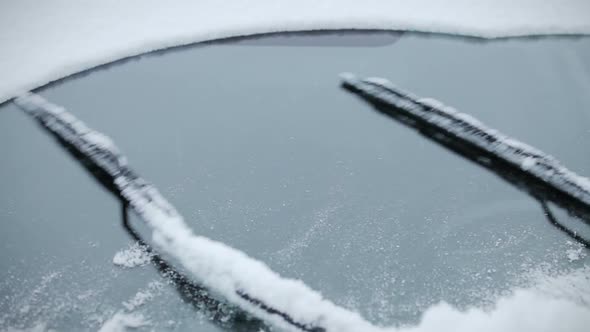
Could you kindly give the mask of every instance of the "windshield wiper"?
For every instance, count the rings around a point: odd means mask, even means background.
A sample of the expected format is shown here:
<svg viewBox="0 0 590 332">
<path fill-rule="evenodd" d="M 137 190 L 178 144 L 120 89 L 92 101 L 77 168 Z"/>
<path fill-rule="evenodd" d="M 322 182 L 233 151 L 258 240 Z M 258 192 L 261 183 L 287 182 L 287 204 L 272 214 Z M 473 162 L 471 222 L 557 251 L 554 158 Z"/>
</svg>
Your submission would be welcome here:
<svg viewBox="0 0 590 332">
<path fill-rule="evenodd" d="M 327 320 L 336 326 L 362 326 L 364 330 L 375 330 L 374 326 L 364 320 L 357 314 L 335 305 L 299 281 L 280 277 L 266 266 L 237 250 L 203 237 L 194 235 L 174 206 L 167 201 L 152 184 L 146 181 L 130 168 L 125 157 L 109 137 L 88 127 L 62 107 L 50 103 L 37 95 L 27 93 L 14 100 L 15 104 L 34 118 L 65 147 L 94 178 L 121 201 L 125 210 L 129 208 L 139 216 L 153 231 L 153 239 L 157 247 L 177 260 L 217 297 L 221 297 L 256 318 L 281 328 L 294 329 L 306 332 L 323 332 L 328 329 L 320 325 Z M 218 302 L 206 296 L 204 306 L 215 307 Z M 135 237 L 126 220 L 124 224 L 131 235 Z M 308 307 L 314 307 L 315 311 L 308 311 Z M 262 326 L 262 324 L 252 324 L 251 326 Z M 160 266 L 163 261 L 156 261 Z"/>
<path fill-rule="evenodd" d="M 433 99 L 421 99 L 392 85 L 389 81 L 381 78 L 360 79 L 351 74 L 342 74 L 342 85 L 345 89 L 358 95 L 371 104 L 377 111 L 418 131 L 426 137 L 438 143 L 463 157 L 481 165 L 542 203 L 543 211 L 552 224 L 586 247 L 589 243 L 573 231 L 564 231 L 565 227 L 557 222 L 547 207 L 546 202 L 551 202 L 563 208 L 571 214 L 590 225 L 590 180 L 569 170 L 555 158 L 535 148 L 490 128 L 472 116 L 455 110 Z"/>
</svg>

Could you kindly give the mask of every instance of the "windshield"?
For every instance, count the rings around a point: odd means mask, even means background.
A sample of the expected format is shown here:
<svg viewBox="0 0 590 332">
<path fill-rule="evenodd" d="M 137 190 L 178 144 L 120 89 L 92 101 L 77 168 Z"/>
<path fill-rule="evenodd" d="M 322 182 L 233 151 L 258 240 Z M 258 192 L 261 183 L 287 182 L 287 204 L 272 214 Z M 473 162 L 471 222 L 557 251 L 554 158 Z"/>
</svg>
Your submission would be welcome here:
<svg viewBox="0 0 590 332">
<path fill-rule="evenodd" d="M 485 307 L 514 288 L 529 284 L 541 276 L 585 271 L 589 258 L 583 243 L 550 223 L 553 218 L 588 239 L 588 226 L 558 207 L 549 204 L 552 217 L 536 199 L 487 170 L 400 123 L 373 111 L 369 104 L 340 88 L 338 74 L 347 70 L 365 76 L 386 77 L 399 86 L 422 96 L 431 96 L 552 155 L 580 175 L 590 174 L 590 155 L 586 153 L 590 123 L 590 38 L 507 39 L 487 43 L 457 37 L 374 32 L 323 35 L 269 36 L 182 48 L 136 58 L 42 88 L 38 93 L 113 139 L 138 172 L 151 181 L 175 207 L 195 233 L 228 244 L 263 262 L 282 276 L 299 279 L 338 305 L 356 311 L 375 325 L 416 325 L 426 309 L 442 300 L 460 308 Z M 124 225 L 119 202 L 86 174 L 68 154 L 12 103 L 0 106 L 0 150 L 3 156 L 0 196 L 2 258 L 0 265 L 0 329 L 42 327 L 58 330 L 98 329 L 119 313 L 140 313 L 139 328 L 182 331 L 257 330 L 260 325 L 224 325 L 187 296 L 148 259 Z M 152 236 L 138 217 L 131 215 L 129 223 L 148 244 Z"/>
</svg>

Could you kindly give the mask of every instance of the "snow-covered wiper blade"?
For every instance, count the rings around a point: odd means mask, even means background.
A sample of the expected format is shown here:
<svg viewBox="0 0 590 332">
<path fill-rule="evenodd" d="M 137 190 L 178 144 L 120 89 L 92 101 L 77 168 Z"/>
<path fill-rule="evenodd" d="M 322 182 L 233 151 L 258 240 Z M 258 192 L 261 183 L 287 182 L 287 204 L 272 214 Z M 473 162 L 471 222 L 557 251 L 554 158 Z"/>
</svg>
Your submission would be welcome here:
<svg viewBox="0 0 590 332">
<path fill-rule="evenodd" d="M 319 332 L 329 331 L 347 332 L 358 331 L 369 332 L 386 330 L 370 324 L 357 313 L 335 305 L 300 281 L 281 277 L 261 262 L 249 257 L 244 253 L 219 242 L 194 234 L 177 211 L 159 192 L 153 185 L 146 181 L 130 168 L 125 157 L 108 137 L 88 127 L 63 108 L 50 103 L 39 96 L 28 93 L 15 99 L 15 103 L 28 114 L 33 117 L 79 160 L 82 165 L 103 185 L 120 199 L 148 225 L 152 232 L 152 240 L 157 249 L 178 261 L 194 280 L 200 283 L 216 296 L 238 307 L 253 316 L 283 330 L 292 331 Z"/>
<path fill-rule="evenodd" d="M 341 74 L 344 88 L 362 97 L 369 102 L 380 112 L 409 126 L 455 152 L 485 167 L 540 201 L 551 201 L 590 224 L 590 180 L 573 172 L 560 163 L 556 158 L 487 126 L 472 116 L 457 111 L 433 99 L 422 99 L 398 88 L 385 79 L 379 78 L 360 79 L 351 74 Z"/>
</svg>

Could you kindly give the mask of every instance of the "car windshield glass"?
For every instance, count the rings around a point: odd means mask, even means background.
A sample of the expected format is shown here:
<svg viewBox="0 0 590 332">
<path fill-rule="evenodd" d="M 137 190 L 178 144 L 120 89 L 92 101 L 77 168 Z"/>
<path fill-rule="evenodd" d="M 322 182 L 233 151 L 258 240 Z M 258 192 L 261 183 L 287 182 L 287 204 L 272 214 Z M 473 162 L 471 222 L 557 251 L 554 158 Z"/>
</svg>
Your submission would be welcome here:
<svg viewBox="0 0 590 332">
<path fill-rule="evenodd" d="M 540 202 L 486 169 L 445 148 L 414 130 L 373 111 L 364 101 L 341 88 L 338 73 L 348 71 L 367 76 L 382 76 L 421 96 L 431 96 L 552 155 L 579 174 L 590 175 L 590 154 L 586 153 L 590 135 L 590 38 L 559 37 L 485 42 L 457 37 L 376 32 L 274 35 L 184 47 L 134 58 L 61 81 L 37 91 L 46 99 L 63 106 L 92 127 L 112 137 L 137 171 L 158 187 L 196 233 L 225 243 L 263 262 L 283 276 L 300 279 L 338 305 L 357 311 L 376 325 L 415 325 L 425 309 L 443 300 L 461 308 L 489 306 L 500 295 L 527 284 L 539 276 L 582 269 L 590 262 L 582 243 L 553 225 Z M 2 257 L 0 264 L 0 328 L 29 328 L 40 324 L 58 330 L 97 329 L 119 312 L 135 312 L 145 316 L 146 330 L 253 330 L 253 326 L 222 326 L 156 270 L 123 226 L 120 203 L 88 176 L 66 152 L 12 103 L 0 105 L 0 150 L 2 154 L 0 201 Z M 551 217 L 589 239 L 589 227 L 556 206 L 549 205 Z M 133 215 L 129 223 L 149 243 L 149 230 Z"/>
</svg>

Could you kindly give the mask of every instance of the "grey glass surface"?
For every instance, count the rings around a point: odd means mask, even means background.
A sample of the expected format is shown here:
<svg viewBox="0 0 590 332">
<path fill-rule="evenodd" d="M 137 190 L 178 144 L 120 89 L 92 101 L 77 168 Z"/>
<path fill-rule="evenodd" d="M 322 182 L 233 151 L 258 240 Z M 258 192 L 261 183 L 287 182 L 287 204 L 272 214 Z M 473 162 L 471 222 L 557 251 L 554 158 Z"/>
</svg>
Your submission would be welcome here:
<svg viewBox="0 0 590 332">
<path fill-rule="evenodd" d="M 180 211 L 195 232 L 226 243 L 262 261 L 284 276 L 300 279 L 336 303 L 355 310 L 376 324 L 414 324 L 426 308 L 442 300 L 461 307 L 488 305 L 496 296 L 522 284 L 531 270 L 563 271 L 589 265 L 590 257 L 571 262 L 565 253 L 576 246 L 569 237 L 551 225 L 536 201 L 488 171 L 426 139 L 414 131 L 373 111 L 367 104 L 339 87 L 338 73 L 348 71 L 364 76 L 381 76 L 421 96 L 430 96 L 475 116 L 491 126 L 554 155 L 578 174 L 590 175 L 590 38 L 513 39 L 485 43 L 451 37 L 405 34 L 375 39 L 367 44 L 331 37 L 330 48 L 313 43 L 253 42 L 230 41 L 145 56 L 55 84 L 39 92 L 50 101 L 63 106 L 92 127 L 112 137 L 139 173 L 155 184 Z M 122 227 L 118 202 L 91 179 L 47 134 L 11 103 L 0 106 L 0 219 L 2 223 L 0 235 L 0 328 L 42 325 L 59 330 L 97 329 L 139 291 L 145 291 L 153 280 L 165 285 L 136 310 L 152 321 L 145 329 L 217 331 L 222 328 L 210 323 L 149 265 L 126 270 L 112 265 L 113 255 L 133 242 Z M 589 228 L 557 209 L 558 218 L 583 234 Z M 150 240 L 139 219 L 132 222 Z"/>
</svg>

